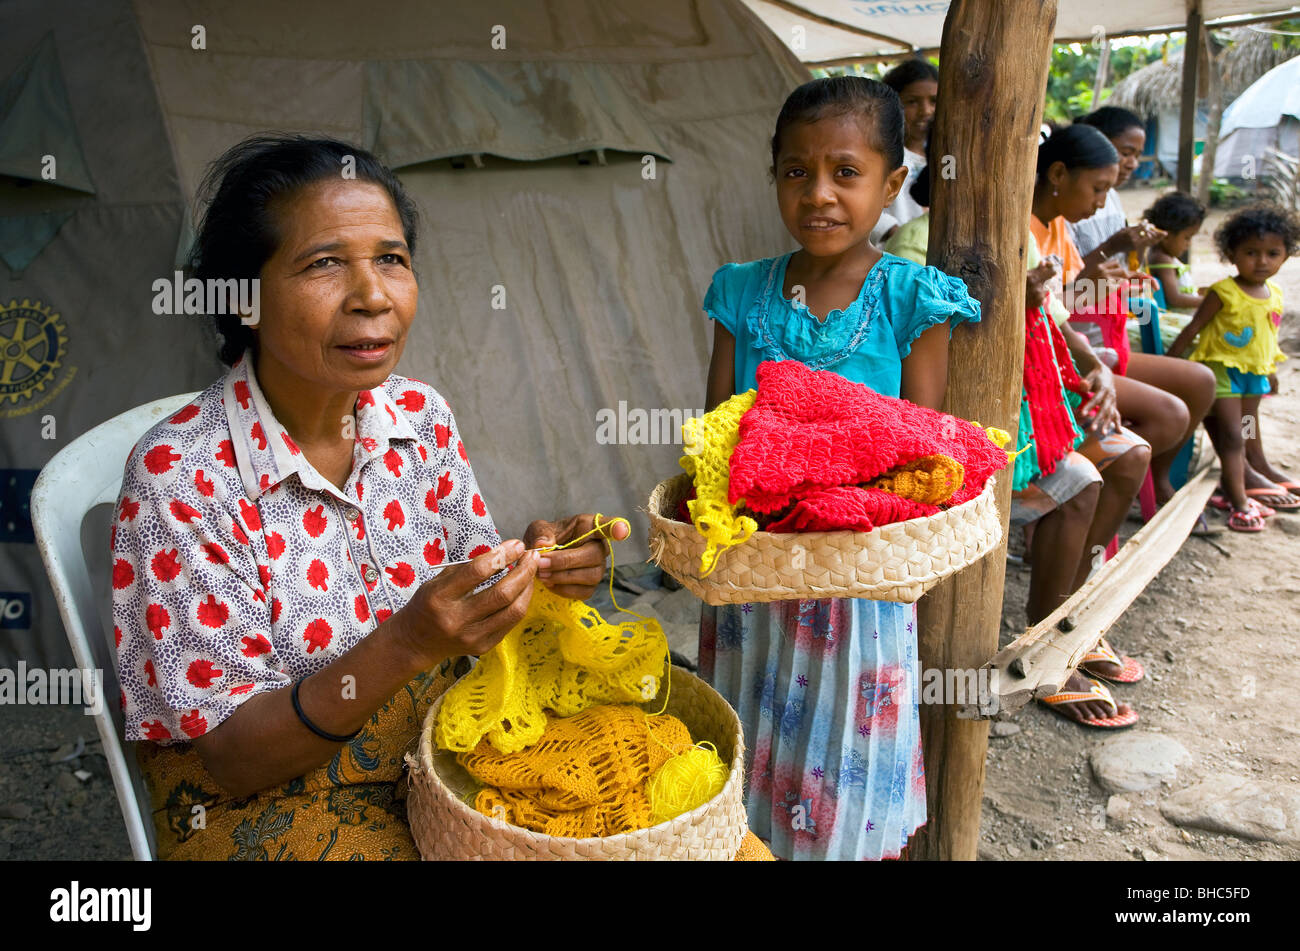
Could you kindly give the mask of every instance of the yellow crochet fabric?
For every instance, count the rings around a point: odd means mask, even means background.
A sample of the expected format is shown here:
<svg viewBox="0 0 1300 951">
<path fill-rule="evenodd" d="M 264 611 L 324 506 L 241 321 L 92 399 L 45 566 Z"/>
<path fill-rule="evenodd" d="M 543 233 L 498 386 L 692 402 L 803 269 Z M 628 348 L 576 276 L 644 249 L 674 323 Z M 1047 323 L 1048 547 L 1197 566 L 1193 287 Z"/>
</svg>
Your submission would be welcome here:
<svg viewBox="0 0 1300 951">
<path fill-rule="evenodd" d="M 706 549 L 701 558 L 701 576 L 707 576 L 715 567 L 722 552 L 747 540 L 757 529 L 757 523 L 751 517 L 738 515 L 739 502 L 733 506 L 728 499 L 730 458 L 739 440 L 738 430 L 741 417 L 754 405 L 756 389 L 733 396 L 701 417 L 690 418 L 682 426 L 686 452 L 679 463 L 693 478 L 697 497 L 686 504 L 693 523 L 706 540 Z"/>
<path fill-rule="evenodd" d="M 568 718 L 547 717 L 544 732 L 536 744 L 521 752 L 502 754 L 485 741 L 474 750 L 456 757 L 469 774 L 486 786 L 475 796 L 474 807 L 482 814 L 546 834 L 573 837 L 607 836 L 649 827 L 652 823 L 646 788 L 648 778 L 676 753 L 691 747 L 689 732 L 681 721 L 669 715 L 650 716 L 636 706 L 595 706 Z"/>
<path fill-rule="evenodd" d="M 945 455 L 935 454 L 920 458 L 871 481 L 868 485 L 917 502 L 933 505 L 939 505 L 948 500 L 963 484 L 964 468 L 959 462 Z"/>
<path fill-rule="evenodd" d="M 637 702 L 654 699 L 667 666 L 668 644 L 661 626 L 651 619 L 614 624 L 605 621 L 596 610 L 582 602 L 561 597 L 537 581 L 526 617 L 472 669 L 445 694 L 435 725 L 435 739 L 441 748 L 459 752 L 474 750 L 485 736 L 500 753 L 516 752 L 539 741 L 546 727 L 545 708 L 569 717 L 597 704 Z"/>
</svg>

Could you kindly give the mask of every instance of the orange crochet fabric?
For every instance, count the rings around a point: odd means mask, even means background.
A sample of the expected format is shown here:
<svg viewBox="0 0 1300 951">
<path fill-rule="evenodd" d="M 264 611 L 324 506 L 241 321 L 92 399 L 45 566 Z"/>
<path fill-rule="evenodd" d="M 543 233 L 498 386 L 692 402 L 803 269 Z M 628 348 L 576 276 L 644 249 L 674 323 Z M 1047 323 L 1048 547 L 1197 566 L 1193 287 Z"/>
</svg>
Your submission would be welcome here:
<svg viewBox="0 0 1300 951">
<path fill-rule="evenodd" d="M 740 423 L 740 441 L 730 460 L 730 499 L 744 498 L 750 509 L 762 513 L 781 512 L 797 502 L 815 499 L 819 518 L 838 527 L 854 521 L 871 508 L 860 493 L 873 490 L 814 495 L 832 487 L 856 487 L 930 455 L 944 455 L 964 468 L 963 485 L 948 498 L 948 505 L 960 504 L 980 494 L 988 477 L 1008 464 L 1008 454 L 993 443 L 983 430 L 964 420 L 881 394 L 829 371 L 813 371 L 797 361 L 763 362 L 757 369 L 757 399 Z"/>
<path fill-rule="evenodd" d="M 647 779 L 670 758 L 693 745 L 683 722 L 669 715 L 651 716 L 632 704 L 595 706 L 568 718 L 548 716 L 542 738 L 528 749 L 503 755 L 485 740 L 474 750 L 456 757 L 466 770 L 486 787 L 478 793 L 473 804 L 480 813 L 545 834 L 573 837 L 606 836 L 648 827 L 652 824 L 646 790 Z"/>
</svg>

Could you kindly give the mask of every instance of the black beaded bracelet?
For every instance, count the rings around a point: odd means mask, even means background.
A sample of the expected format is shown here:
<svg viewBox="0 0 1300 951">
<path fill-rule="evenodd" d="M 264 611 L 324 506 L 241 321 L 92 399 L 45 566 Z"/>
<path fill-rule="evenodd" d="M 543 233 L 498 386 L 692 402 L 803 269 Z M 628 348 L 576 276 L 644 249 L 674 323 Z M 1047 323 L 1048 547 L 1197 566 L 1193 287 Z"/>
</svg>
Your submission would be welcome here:
<svg viewBox="0 0 1300 951">
<path fill-rule="evenodd" d="M 294 682 L 291 692 L 291 698 L 294 710 L 303 724 L 316 735 L 330 742 L 342 743 L 350 741 L 360 734 L 361 728 L 348 735 L 336 735 L 323 730 L 314 724 L 305 714 L 301 706 L 299 695 L 299 689 L 302 681 L 301 679 Z"/>
</svg>

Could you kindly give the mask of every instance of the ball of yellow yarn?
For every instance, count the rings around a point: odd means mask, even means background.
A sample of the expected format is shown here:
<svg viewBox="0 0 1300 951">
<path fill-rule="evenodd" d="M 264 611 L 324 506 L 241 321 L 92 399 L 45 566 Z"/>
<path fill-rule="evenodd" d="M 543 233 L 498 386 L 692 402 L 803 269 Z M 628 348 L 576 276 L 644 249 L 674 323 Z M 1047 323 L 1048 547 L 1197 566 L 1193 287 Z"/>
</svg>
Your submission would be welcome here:
<svg viewBox="0 0 1300 951">
<path fill-rule="evenodd" d="M 714 748 L 710 746 L 695 746 L 669 759 L 650 777 L 646 790 L 649 801 L 652 825 L 662 823 L 705 804 L 721 792 L 728 778 L 728 770 Z"/>
</svg>

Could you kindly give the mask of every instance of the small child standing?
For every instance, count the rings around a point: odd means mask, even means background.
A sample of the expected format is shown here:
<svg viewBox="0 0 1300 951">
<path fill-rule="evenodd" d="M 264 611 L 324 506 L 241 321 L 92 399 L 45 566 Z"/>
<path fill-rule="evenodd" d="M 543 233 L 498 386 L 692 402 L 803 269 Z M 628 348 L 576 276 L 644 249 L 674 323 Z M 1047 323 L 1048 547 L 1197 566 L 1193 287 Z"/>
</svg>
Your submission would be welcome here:
<svg viewBox="0 0 1300 951">
<path fill-rule="evenodd" d="M 979 319 L 980 311 L 961 280 L 878 250 L 869 240 L 884 208 L 895 200 L 906 177 L 902 112 L 897 94 L 881 83 L 859 77 L 835 77 L 808 82 L 790 94 L 777 120 L 771 151 L 779 212 L 800 250 L 773 258 L 724 266 L 716 272 L 702 307 L 716 324 L 707 388 L 708 408 L 756 386 L 756 368 L 762 360 L 797 360 L 814 369 L 828 369 L 883 394 L 937 409 L 945 394 L 950 326 Z M 746 802 L 751 828 L 782 859 L 876 859 L 897 856 L 926 818 L 925 780 L 919 729 L 915 605 L 857 599 L 825 599 L 703 607 L 700 630 L 700 671 L 740 715 L 747 747 Z"/>
<path fill-rule="evenodd" d="M 1171 356 L 1181 356 L 1195 340 L 1190 359 L 1207 364 L 1217 375 L 1216 401 L 1206 424 L 1222 466 L 1221 488 L 1230 512 L 1228 528 L 1244 532 L 1259 532 L 1275 510 L 1258 502 L 1252 495 L 1286 498 L 1286 508 L 1300 508 L 1300 502 L 1288 492 L 1293 483 L 1263 460 L 1261 440 L 1255 471 L 1277 485 L 1247 490 L 1248 468 L 1243 420 L 1253 420 L 1252 429 L 1258 434 L 1260 397 L 1270 392 L 1270 376 L 1284 356 L 1277 343 L 1282 311 L 1282 289 L 1271 280 L 1288 257 L 1300 252 L 1300 217 L 1274 205 L 1258 204 L 1232 215 L 1214 235 L 1220 254 L 1236 268 L 1237 274 L 1213 284 L 1190 322 L 1170 347 Z"/>
</svg>

